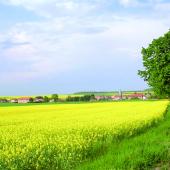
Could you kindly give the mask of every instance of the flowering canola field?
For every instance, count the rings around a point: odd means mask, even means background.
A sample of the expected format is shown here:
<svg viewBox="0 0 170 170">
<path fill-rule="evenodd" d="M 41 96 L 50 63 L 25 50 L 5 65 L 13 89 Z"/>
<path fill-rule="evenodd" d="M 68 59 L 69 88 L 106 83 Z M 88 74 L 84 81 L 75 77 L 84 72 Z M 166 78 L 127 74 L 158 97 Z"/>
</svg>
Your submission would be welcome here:
<svg viewBox="0 0 170 170">
<path fill-rule="evenodd" d="M 42 105 L 30 106 L 22 106 L 0 107 L 0 169 L 7 170 L 17 170 L 38 169 L 36 170 L 74 169 L 74 166 L 86 159 L 95 156 L 104 150 L 108 143 L 113 141 L 122 137 L 130 136 L 137 132 L 150 126 L 154 123 L 162 119 L 168 103 L 167 101 L 141 101 L 139 102 L 119 102 L 99 103 L 77 104 Z"/>
</svg>

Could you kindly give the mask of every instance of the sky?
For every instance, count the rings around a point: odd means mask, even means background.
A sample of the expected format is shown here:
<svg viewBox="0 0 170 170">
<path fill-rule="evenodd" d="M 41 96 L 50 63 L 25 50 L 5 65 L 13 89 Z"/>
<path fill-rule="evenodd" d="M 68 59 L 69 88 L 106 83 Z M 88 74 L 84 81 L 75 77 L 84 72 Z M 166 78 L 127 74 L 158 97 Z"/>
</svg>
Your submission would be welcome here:
<svg viewBox="0 0 170 170">
<path fill-rule="evenodd" d="M 146 47 L 151 43 L 154 38 L 157 38 L 167 32 L 170 27 L 170 0 L 0 0 L 0 96 L 7 95 L 24 95 L 47 94 L 57 93 L 61 94 L 70 93 L 81 91 L 103 91 L 126 90 L 141 90 L 148 88 L 147 83 L 142 80 L 137 74 L 139 69 L 143 69 L 141 51 L 142 47 Z"/>
</svg>

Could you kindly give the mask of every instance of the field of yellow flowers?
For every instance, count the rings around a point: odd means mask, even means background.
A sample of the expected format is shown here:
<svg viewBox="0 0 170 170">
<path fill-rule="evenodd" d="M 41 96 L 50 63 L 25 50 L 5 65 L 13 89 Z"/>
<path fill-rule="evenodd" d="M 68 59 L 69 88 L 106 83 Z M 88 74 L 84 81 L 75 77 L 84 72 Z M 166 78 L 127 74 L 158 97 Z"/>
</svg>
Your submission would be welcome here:
<svg viewBox="0 0 170 170">
<path fill-rule="evenodd" d="M 72 169 L 81 162 L 103 152 L 107 144 L 122 137 L 130 136 L 150 126 L 164 117 L 164 113 L 168 104 L 168 101 L 140 101 L 138 102 L 119 102 L 97 103 L 75 104 L 44 105 L 26 106 L 22 106 L 0 107 L 0 169 L 7 170 L 11 169 L 12 170 L 34 169 L 41 170 L 66 169 Z"/>
</svg>

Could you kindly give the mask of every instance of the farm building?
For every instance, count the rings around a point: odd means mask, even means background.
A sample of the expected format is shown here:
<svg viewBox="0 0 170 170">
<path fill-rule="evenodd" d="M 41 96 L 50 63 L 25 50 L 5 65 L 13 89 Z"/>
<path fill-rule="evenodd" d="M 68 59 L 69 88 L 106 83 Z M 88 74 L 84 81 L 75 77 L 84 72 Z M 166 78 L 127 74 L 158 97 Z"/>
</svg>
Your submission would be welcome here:
<svg viewBox="0 0 170 170">
<path fill-rule="evenodd" d="M 105 98 L 105 96 L 95 96 L 95 99 L 98 100 L 104 100 Z"/>
<path fill-rule="evenodd" d="M 11 99 L 10 102 L 13 103 L 18 103 L 18 99 Z"/>
<path fill-rule="evenodd" d="M 28 103 L 32 101 L 32 98 L 30 97 L 23 97 L 18 99 L 18 103 Z"/>
<path fill-rule="evenodd" d="M 128 95 L 127 98 L 130 99 L 139 99 L 146 100 L 147 98 L 144 94 L 140 93 L 133 93 L 135 94 Z"/>
<path fill-rule="evenodd" d="M 54 99 L 50 99 L 49 102 L 52 103 L 56 101 Z"/>
<path fill-rule="evenodd" d="M 100 100 L 107 100 L 105 101 L 109 100 L 112 100 L 111 96 L 95 96 L 95 100 L 99 101 Z M 94 100 L 93 98 L 92 100 Z"/>
<path fill-rule="evenodd" d="M 114 95 L 116 96 L 111 96 L 111 99 L 114 100 L 121 100 L 121 96 L 119 95 Z"/>
<path fill-rule="evenodd" d="M 100 100 L 110 100 L 112 98 L 109 96 L 95 96 L 95 99 L 99 101 Z"/>
<path fill-rule="evenodd" d="M 39 96 L 35 97 L 34 101 L 35 103 L 39 103 L 44 102 L 44 98 L 42 96 Z"/>
<path fill-rule="evenodd" d="M 0 103 L 7 103 L 9 101 L 6 99 L 0 99 Z"/>
<path fill-rule="evenodd" d="M 118 95 L 114 95 L 116 96 L 111 96 L 111 99 L 114 100 L 122 100 L 123 98 L 123 100 L 127 99 L 127 97 L 123 95 L 124 96 Z"/>
</svg>

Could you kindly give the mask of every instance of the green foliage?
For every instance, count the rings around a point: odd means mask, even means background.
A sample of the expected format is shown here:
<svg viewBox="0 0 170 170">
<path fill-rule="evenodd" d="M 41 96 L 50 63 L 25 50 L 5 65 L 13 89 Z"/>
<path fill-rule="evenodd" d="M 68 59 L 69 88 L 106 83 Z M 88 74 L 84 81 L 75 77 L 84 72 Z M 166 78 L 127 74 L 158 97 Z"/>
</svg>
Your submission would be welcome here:
<svg viewBox="0 0 170 170">
<path fill-rule="evenodd" d="M 53 101 L 56 102 L 57 102 L 59 98 L 58 95 L 59 94 L 52 94 L 51 99 L 55 100 Z"/>
<path fill-rule="evenodd" d="M 0 103 L 7 103 L 8 102 L 7 99 L 3 98 L 0 98 Z"/>
<path fill-rule="evenodd" d="M 49 97 L 48 96 L 44 96 L 44 102 L 47 102 L 45 103 L 49 102 Z"/>
<path fill-rule="evenodd" d="M 29 102 L 32 103 L 33 103 L 34 99 L 32 98 L 30 98 Z"/>
<path fill-rule="evenodd" d="M 71 102 L 84 101 L 88 101 L 95 100 L 95 98 L 94 94 L 90 94 L 92 95 L 77 96 L 72 96 L 74 97 L 68 96 L 66 99 L 66 101 Z"/>
<path fill-rule="evenodd" d="M 44 100 L 43 96 L 37 96 L 34 98 L 34 102 L 40 103 L 45 101 Z"/>
<path fill-rule="evenodd" d="M 139 71 L 138 74 L 146 81 L 147 81 L 150 86 L 153 87 L 154 92 L 158 95 L 164 97 L 170 97 L 170 30 L 169 32 L 164 35 L 164 36 L 157 39 L 154 39 L 150 45 L 147 48 L 143 48 L 142 50 L 143 60 L 143 64 L 145 68 L 145 70 L 143 71 Z"/>
</svg>

